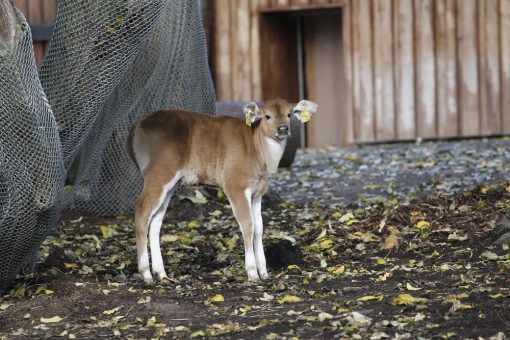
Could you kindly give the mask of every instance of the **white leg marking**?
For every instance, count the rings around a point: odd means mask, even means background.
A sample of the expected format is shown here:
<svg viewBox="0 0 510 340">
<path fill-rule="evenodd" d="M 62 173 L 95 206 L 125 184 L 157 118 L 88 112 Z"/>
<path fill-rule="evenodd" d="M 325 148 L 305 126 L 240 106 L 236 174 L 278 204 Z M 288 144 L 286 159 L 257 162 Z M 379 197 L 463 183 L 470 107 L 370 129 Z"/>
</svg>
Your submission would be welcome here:
<svg viewBox="0 0 510 340">
<path fill-rule="evenodd" d="M 242 234 L 244 243 L 245 253 L 245 268 L 247 272 L 248 278 L 251 281 L 255 281 L 259 279 L 257 271 L 255 256 L 253 248 L 253 218 L 251 210 L 251 191 L 248 187 L 244 192 L 246 200 L 246 209 L 248 209 L 249 216 L 249 220 L 244 223 L 251 223 L 251 228 L 247 228 L 250 226 L 243 226 L 243 222 L 242 217 L 236 209 L 233 201 L 229 198 L 232 208 L 235 217 L 240 227 Z M 251 230 L 251 235 L 245 235 L 245 227 L 247 230 Z"/>
<path fill-rule="evenodd" d="M 150 268 L 148 250 L 146 241 L 144 244 L 140 244 L 137 252 L 138 254 L 138 269 L 139 273 L 143 276 L 144 281 L 148 282 L 152 282 L 153 280 L 152 276 L 149 269 Z"/>
<path fill-rule="evenodd" d="M 173 188 L 181 177 L 179 171 L 168 183 L 163 186 L 161 196 L 155 209 L 151 212 L 149 220 L 150 221 L 149 234 L 149 238 L 152 261 L 152 272 L 160 279 L 167 277 L 164 267 L 160 246 L 160 231 L 162 222 L 169 202 L 171 197 Z M 145 268 L 150 275 L 148 262 Z M 145 279 L 145 273 L 142 274 Z M 146 260 L 148 261 L 148 255 Z"/>
<path fill-rule="evenodd" d="M 150 247 L 151 251 L 152 265 L 152 270 L 153 274 L 157 276 L 159 280 L 167 277 L 164 267 L 160 246 L 160 231 L 163 219 L 171 197 L 172 195 L 171 191 L 167 193 L 160 207 L 153 217 L 150 225 L 149 234 Z"/>
<path fill-rule="evenodd" d="M 266 261 L 263 246 L 262 240 L 263 234 L 263 224 L 261 212 L 261 204 L 262 198 L 258 197 L 252 200 L 252 212 L 254 224 L 254 248 L 256 264 L 258 272 L 260 278 L 264 280 L 269 278 L 266 267 Z"/>
<path fill-rule="evenodd" d="M 252 194 L 251 189 L 247 188 L 244 192 L 248 205 L 252 226 L 251 230 L 252 234 L 248 236 L 248 242 L 245 242 L 245 266 L 248 276 L 249 280 L 258 280 L 259 278 L 257 271 L 256 260 L 253 246 L 254 228 L 254 221 L 252 207 Z"/>
</svg>

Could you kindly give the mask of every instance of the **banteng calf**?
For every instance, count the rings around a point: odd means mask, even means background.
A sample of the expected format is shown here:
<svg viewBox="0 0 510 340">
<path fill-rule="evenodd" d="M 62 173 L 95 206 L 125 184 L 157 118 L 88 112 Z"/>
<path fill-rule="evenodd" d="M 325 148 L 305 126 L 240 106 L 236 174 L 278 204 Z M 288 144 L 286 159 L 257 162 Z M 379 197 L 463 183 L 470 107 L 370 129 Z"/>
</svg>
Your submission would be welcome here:
<svg viewBox="0 0 510 340">
<path fill-rule="evenodd" d="M 267 279 L 266 262 L 262 243 L 263 225 L 261 213 L 261 197 L 268 189 L 272 175 L 276 172 L 290 133 L 290 120 L 292 115 L 296 115 L 304 123 L 317 108 L 317 104 L 307 101 L 302 101 L 293 108 L 284 100 L 278 99 L 266 103 L 260 108 L 253 101 L 243 107 L 247 122 L 231 117 L 216 117 L 200 113 L 177 110 L 160 111 L 144 117 L 133 125 L 128 140 L 129 154 L 142 172 L 144 179 L 144 187 L 134 206 L 138 268 L 145 281 L 152 281 L 149 262 L 147 233 L 149 235 L 152 263 L 152 272 L 160 279 L 165 278 L 166 274 L 160 249 L 160 230 L 163 218 L 174 188 L 179 181 L 186 185 L 204 184 L 220 187 L 226 195 L 242 231 L 245 251 L 245 266 L 249 280 Z"/>
</svg>

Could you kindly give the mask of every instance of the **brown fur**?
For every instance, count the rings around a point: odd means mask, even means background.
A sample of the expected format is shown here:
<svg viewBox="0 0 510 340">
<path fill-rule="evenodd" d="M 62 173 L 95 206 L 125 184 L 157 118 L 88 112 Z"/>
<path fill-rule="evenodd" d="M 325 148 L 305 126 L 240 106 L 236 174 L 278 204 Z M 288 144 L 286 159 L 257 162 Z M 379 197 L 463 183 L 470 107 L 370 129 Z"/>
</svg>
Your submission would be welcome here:
<svg viewBox="0 0 510 340">
<path fill-rule="evenodd" d="M 144 179 L 144 188 L 134 207 L 139 262 L 139 269 L 147 280 L 151 279 L 143 253 L 147 246 L 147 232 L 158 211 L 166 209 L 165 198 L 167 194 L 162 188 L 173 179 L 181 176 L 183 184 L 203 184 L 221 187 L 229 199 L 243 233 L 246 256 L 253 254 L 254 220 L 258 216 L 253 216 L 254 202 L 260 203 L 259 199 L 268 189 L 271 177 L 275 173 L 285 145 L 285 136 L 278 134 L 278 127 L 286 127 L 290 130 L 290 116 L 291 108 L 286 101 L 279 99 L 267 103 L 260 109 L 261 119 L 250 127 L 243 121 L 230 117 L 217 117 L 199 113 L 181 110 L 160 111 L 149 115 L 135 122 L 128 137 L 128 150 L 130 156 L 143 171 Z M 259 248 L 263 255 L 257 257 L 257 267 L 262 278 L 267 278 L 261 242 Z M 247 257 L 247 269 L 250 279 L 258 278 L 252 259 Z M 151 236 L 152 241 L 158 241 L 156 248 L 159 252 L 159 226 L 157 226 L 157 240 L 155 234 Z M 154 271 L 154 257 L 158 255 L 151 244 Z M 159 276 L 164 276 L 164 270 L 156 268 Z M 251 197 L 246 197 L 247 191 Z"/>
</svg>

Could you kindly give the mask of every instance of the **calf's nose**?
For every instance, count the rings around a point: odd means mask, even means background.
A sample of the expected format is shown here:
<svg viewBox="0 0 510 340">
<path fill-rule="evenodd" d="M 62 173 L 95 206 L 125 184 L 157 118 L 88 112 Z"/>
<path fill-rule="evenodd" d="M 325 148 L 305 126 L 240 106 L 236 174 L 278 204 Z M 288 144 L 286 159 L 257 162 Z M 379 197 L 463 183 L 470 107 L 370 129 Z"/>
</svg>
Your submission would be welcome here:
<svg viewBox="0 0 510 340">
<path fill-rule="evenodd" d="M 281 125 L 277 127 L 277 130 L 279 134 L 284 135 L 288 134 L 289 132 L 289 127 L 286 125 Z"/>
</svg>

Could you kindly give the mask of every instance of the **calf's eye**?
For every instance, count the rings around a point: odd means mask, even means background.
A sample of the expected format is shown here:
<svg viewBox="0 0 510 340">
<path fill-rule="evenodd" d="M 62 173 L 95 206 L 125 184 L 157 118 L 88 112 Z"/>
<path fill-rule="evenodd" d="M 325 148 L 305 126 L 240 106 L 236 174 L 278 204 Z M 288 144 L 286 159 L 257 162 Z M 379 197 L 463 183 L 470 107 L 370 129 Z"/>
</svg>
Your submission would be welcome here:
<svg viewBox="0 0 510 340">
<path fill-rule="evenodd" d="M 265 118 L 268 120 L 272 119 L 271 118 L 271 116 L 269 115 L 265 115 Z"/>
</svg>

